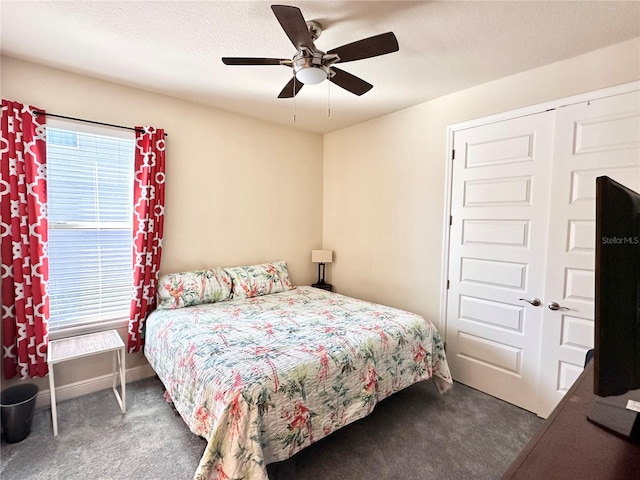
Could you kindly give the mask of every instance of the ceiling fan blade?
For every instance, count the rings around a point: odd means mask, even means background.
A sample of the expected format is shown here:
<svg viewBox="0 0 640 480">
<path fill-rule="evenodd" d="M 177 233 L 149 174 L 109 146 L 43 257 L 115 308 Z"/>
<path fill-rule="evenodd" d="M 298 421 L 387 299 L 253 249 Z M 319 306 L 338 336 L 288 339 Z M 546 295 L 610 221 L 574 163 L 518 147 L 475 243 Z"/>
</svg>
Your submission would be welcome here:
<svg viewBox="0 0 640 480">
<path fill-rule="evenodd" d="M 287 84 L 282 90 L 278 96 L 278 98 L 291 98 L 295 96 L 300 90 L 304 84 L 297 80 L 294 75 Z"/>
<path fill-rule="evenodd" d="M 299 50 L 301 46 L 305 46 L 309 48 L 316 49 L 305 20 L 299 8 L 293 6 L 279 5 L 272 5 L 271 8 L 283 29 L 295 47 Z"/>
<path fill-rule="evenodd" d="M 347 62 L 369 58 L 394 52 L 399 50 L 399 46 L 396 38 L 392 31 L 382 34 L 360 40 L 328 51 L 327 54 L 337 54 L 340 58 L 339 63 Z"/>
<path fill-rule="evenodd" d="M 360 96 L 369 91 L 374 86 L 360 78 L 338 68 L 332 67 L 332 71 L 336 74 L 330 78 L 330 81 L 356 95 Z"/>
<path fill-rule="evenodd" d="M 222 62 L 226 65 L 275 65 L 290 64 L 291 60 L 287 59 L 265 58 L 243 57 L 222 57 Z"/>
</svg>

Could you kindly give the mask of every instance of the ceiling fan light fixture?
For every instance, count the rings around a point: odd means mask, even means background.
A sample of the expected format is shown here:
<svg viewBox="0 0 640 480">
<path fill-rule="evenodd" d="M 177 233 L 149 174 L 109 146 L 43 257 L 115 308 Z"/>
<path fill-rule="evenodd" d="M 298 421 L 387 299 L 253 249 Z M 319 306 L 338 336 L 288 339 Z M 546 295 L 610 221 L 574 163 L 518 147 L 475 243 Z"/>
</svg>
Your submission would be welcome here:
<svg viewBox="0 0 640 480">
<path fill-rule="evenodd" d="M 330 73 L 329 66 L 325 65 L 323 61 L 324 53 L 318 50 L 312 50 L 306 47 L 302 47 L 301 51 L 294 55 L 292 61 L 294 74 L 297 80 L 303 84 L 316 84 L 320 83 L 329 77 Z"/>
<path fill-rule="evenodd" d="M 307 85 L 316 84 L 320 83 L 326 79 L 327 79 L 327 72 L 323 68 L 310 66 L 311 67 L 304 67 L 296 71 L 295 75 L 297 79 L 302 83 Z"/>
</svg>

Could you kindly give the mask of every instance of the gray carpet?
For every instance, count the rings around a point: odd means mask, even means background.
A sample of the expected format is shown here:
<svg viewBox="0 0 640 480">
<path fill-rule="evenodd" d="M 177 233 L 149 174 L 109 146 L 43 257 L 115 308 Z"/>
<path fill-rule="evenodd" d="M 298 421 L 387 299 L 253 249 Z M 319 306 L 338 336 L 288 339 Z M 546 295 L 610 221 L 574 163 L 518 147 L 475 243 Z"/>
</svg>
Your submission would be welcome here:
<svg viewBox="0 0 640 480">
<path fill-rule="evenodd" d="M 442 480 L 498 479 L 543 422 L 535 415 L 457 383 L 447 395 L 439 396 L 432 382 L 423 382 L 406 389 L 381 402 L 370 416 L 338 431 L 285 461 L 268 466 L 269 480 L 349 480 L 434 479 Z M 58 404 L 59 436 L 55 439 L 52 434 L 50 408 L 36 410 L 31 436 L 18 444 L 1 444 L 0 477 L 4 480 L 86 479 L 189 480 L 193 474 L 206 445 L 205 441 L 191 433 L 181 419 L 163 399 L 161 383 L 153 377 L 127 385 L 127 414 L 122 416 L 110 389 Z"/>
</svg>

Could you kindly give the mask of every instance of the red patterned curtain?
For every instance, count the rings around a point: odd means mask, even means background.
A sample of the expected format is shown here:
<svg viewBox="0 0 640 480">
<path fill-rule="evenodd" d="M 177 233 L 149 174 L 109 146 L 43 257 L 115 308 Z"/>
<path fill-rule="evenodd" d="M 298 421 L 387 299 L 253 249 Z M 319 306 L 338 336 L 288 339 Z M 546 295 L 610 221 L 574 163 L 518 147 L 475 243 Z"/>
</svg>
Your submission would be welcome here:
<svg viewBox="0 0 640 480">
<path fill-rule="evenodd" d="M 133 233 L 134 237 L 133 256 L 133 279 L 134 297 L 131 304 L 128 338 L 128 352 L 133 353 L 141 350 L 144 344 L 143 329 L 147 315 L 155 308 L 157 283 L 161 259 L 164 221 L 165 154 L 164 130 L 151 127 L 137 127 L 136 141 L 134 183 L 134 210 Z"/>
<path fill-rule="evenodd" d="M 48 373 L 46 359 L 48 340 L 49 297 L 47 293 L 48 261 L 46 249 L 48 239 L 46 172 L 45 116 L 32 113 L 34 108 L 3 99 L 1 117 L 1 148 L 0 211 L 2 314 L 2 336 L 4 377 L 9 379 L 18 375 L 22 378 L 43 377 Z"/>
</svg>

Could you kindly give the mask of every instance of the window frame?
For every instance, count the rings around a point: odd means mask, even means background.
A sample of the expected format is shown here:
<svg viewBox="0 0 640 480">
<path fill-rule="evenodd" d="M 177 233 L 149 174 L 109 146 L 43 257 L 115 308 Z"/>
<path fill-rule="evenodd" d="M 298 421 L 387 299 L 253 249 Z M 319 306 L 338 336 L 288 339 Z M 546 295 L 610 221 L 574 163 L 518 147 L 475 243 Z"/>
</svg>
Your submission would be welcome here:
<svg viewBox="0 0 640 480">
<path fill-rule="evenodd" d="M 129 322 L 129 316 L 127 312 L 127 316 L 115 316 L 111 319 L 91 322 L 74 325 L 62 326 L 53 328 L 49 324 L 48 329 L 49 340 L 55 340 L 85 334 L 93 333 L 115 329 L 121 329 L 128 328 Z M 135 147 L 135 132 L 112 127 L 89 124 L 79 121 L 75 121 L 67 119 L 47 118 L 46 124 L 46 128 L 70 130 L 80 133 L 120 138 L 134 141 L 134 149 Z M 49 219 L 48 230 L 70 228 L 72 225 L 79 228 L 90 226 L 90 222 L 74 222 L 58 223 L 53 228 Z M 68 148 L 74 150 L 80 147 L 73 147 L 62 145 L 56 145 L 56 147 L 63 148 Z M 132 156 L 131 161 L 132 174 L 134 172 L 134 159 Z M 133 182 L 130 187 L 133 189 Z M 130 227 L 133 228 L 133 222 Z M 127 228 L 131 225 L 126 225 Z"/>
</svg>

